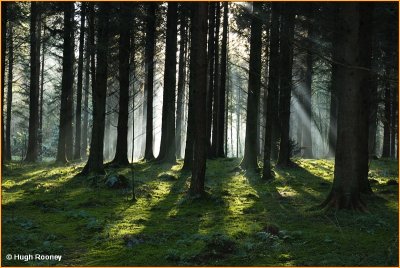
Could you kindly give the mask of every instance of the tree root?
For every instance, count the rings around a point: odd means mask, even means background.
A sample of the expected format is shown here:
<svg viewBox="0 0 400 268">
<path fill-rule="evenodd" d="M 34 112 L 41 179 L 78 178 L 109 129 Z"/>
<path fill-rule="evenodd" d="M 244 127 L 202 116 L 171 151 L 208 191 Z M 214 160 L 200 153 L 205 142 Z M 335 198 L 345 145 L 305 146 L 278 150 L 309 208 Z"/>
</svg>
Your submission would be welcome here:
<svg viewBox="0 0 400 268">
<path fill-rule="evenodd" d="M 361 199 L 359 195 L 355 194 L 352 195 L 347 193 L 335 193 L 331 192 L 326 200 L 321 204 L 318 207 L 323 210 L 331 210 L 329 209 L 339 210 L 343 209 L 347 210 L 363 212 L 368 212 L 368 210 L 365 204 Z"/>
</svg>

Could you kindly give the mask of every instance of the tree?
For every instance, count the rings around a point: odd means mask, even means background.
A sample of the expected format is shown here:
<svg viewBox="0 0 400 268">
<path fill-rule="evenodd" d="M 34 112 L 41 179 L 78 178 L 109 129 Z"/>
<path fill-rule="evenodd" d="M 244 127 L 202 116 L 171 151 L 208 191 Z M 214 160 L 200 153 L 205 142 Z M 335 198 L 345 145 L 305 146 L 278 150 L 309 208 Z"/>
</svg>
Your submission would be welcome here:
<svg viewBox="0 0 400 268">
<path fill-rule="evenodd" d="M 1 5 L 1 18 L 2 16 L 1 23 L 2 32 L 1 49 L 1 70 L 6 70 L 5 69 L 5 65 L 6 43 L 6 35 L 7 15 L 8 3 L 6 2 L 2 2 Z M 1 117 L 4 118 L 3 108 L 4 106 L 4 102 L 5 80 L 5 72 L 3 71 L 1 73 L 1 106 L 2 108 L 1 113 Z M 1 141 L 2 155 L 5 155 L 5 142 L 4 127 L 4 123 L 2 118 L 1 129 Z M 2 159 L 2 165 L 3 163 L 3 157 Z"/>
<path fill-rule="evenodd" d="M 195 80 L 193 84 L 194 85 L 195 111 L 195 119 L 196 123 L 195 128 L 195 133 L 194 160 L 191 181 L 189 191 L 190 195 L 194 196 L 203 195 L 204 193 L 204 187 L 206 164 L 207 149 L 206 132 L 206 115 L 207 71 L 207 18 L 208 2 L 197 3 L 196 9 L 193 10 L 192 32 L 197 34 L 192 35 L 192 41 L 191 41 L 193 48 L 191 57 L 193 57 L 194 67 L 191 71 L 196 73 L 192 76 Z"/>
<path fill-rule="evenodd" d="M 161 141 L 159 154 L 156 160 L 164 162 L 173 163 L 176 163 L 175 138 L 175 99 L 176 77 L 176 63 L 177 41 L 177 3 L 173 2 L 169 2 L 168 5 L 167 18 L 166 41 L 165 53 L 164 86 L 163 97 L 162 118 Z"/>
<path fill-rule="evenodd" d="M 247 104 L 246 127 L 245 150 L 243 159 L 240 165 L 245 169 L 254 171 L 258 169 L 257 156 L 258 155 L 257 148 L 257 133 L 258 111 L 258 107 L 260 94 L 261 78 L 261 72 L 260 74 L 261 67 L 262 25 L 260 17 L 260 13 L 262 4 L 261 2 L 253 2 L 253 13 L 251 19 L 250 57 L 249 70 L 248 95 Z"/>
<path fill-rule="evenodd" d="M 144 159 L 149 161 L 154 159 L 153 148 L 153 96 L 154 74 L 154 64 L 155 42 L 155 20 L 157 4 L 155 3 L 148 3 L 147 6 L 146 38 L 145 51 L 145 68 L 146 72 L 145 85 L 145 93 L 147 94 L 147 98 L 146 127 L 146 135 L 145 152 Z"/>
<path fill-rule="evenodd" d="M 279 115 L 281 127 L 280 128 L 281 132 L 279 152 L 277 166 L 286 167 L 290 165 L 290 153 L 289 149 L 290 145 L 289 134 L 290 124 L 289 126 L 291 101 L 292 81 L 293 51 L 294 23 L 294 14 L 293 9 L 284 4 L 282 11 L 280 47 L 281 61 L 280 89 L 279 104 Z"/>
<path fill-rule="evenodd" d="M 279 3 L 271 3 L 271 22 L 270 45 L 270 57 L 268 71 L 268 84 L 264 106 L 265 118 L 266 126 L 265 124 L 264 147 L 263 172 L 262 180 L 269 180 L 273 178 L 273 174 L 271 168 L 271 154 L 273 145 L 272 144 L 272 130 L 274 123 L 275 117 L 274 115 L 277 108 L 277 104 L 276 99 L 278 98 L 279 86 L 279 12 Z"/>
<path fill-rule="evenodd" d="M 208 76 L 207 99 L 207 138 L 208 156 L 210 157 L 212 156 L 211 139 L 211 134 L 213 118 L 213 101 L 214 83 L 214 79 L 215 55 L 215 30 L 216 2 L 210 2 L 209 7 L 209 11 L 208 15 L 209 19 L 208 30 Z"/>
<path fill-rule="evenodd" d="M 99 3 L 98 20 L 98 35 L 97 54 L 96 77 L 93 95 L 93 124 L 91 133 L 91 143 L 89 157 L 87 162 L 80 175 L 86 175 L 92 172 L 100 174 L 104 174 L 103 158 L 105 118 L 107 83 L 108 68 L 107 65 L 108 52 L 109 32 L 109 4 L 102 2 Z"/>
<path fill-rule="evenodd" d="M 182 157 L 181 156 L 182 130 L 182 124 L 184 105 L 184 93 L 185 85 L 186 71 L 187 49 L 187 19 L 185 14 L 183 8 L 180 11 L 180 33 L 179 52 L 178 75 L 177 96 L 177 100 L 176 123 L 176 135 L 175 133 L 176 141 L 176 153 L 178 158 Z M 183 7 L 183 4 L 180 6 Z"/>
<path fill-rule="evenodd" d="M 363 91 L 362 86 L 363 80 L 367 78 L 367 72 L 353 66 L 363 66 L 362 54 L 362 43 L 364 39 L 360 37 L 360 26 L 363 16 L 360 12 L 360 3 L 348 3 L 345 5 L 340 5 L 338 13 L 341 20 L 335 22 L 339 24 L 340 33 L 337 37 L 336 44 L 338 48 L 337 58 L 341 64 L 337 66 L 343 75 L 341 78 L 345 86 L 338 92 L 337 142 L 335 160 L 334 181 L 330 192 L 326 200 L 322 203 L 321 207 L 332 207 L 338 209 L 349 209 L 364 210 L 364 205 L 360 197 L 360 178 L 365 174 L 358 158 L 362 152 L 367 154 L 367 149 L 360 148 L 369 146 L 364 142 L 360 142 L 362 135 L 366 135 L 363 118 L 364 109 L 363 102 Z"/>
<path fill-rule="evenodd" d="M 74 3 L 63 3 L 64 15 L 64 32 L 63 55 L 63 70 L 62 74 L 61 99 L 59 133 L 58 147 L 56 161 L 59 162 L 64 163 L 72 159 L 72 148 L 73 142 L 72 131 L 73 109 L 73 73 L 74 51 L 74 29 L 73 24 L 74 14 Z"/>
<path fill-rule="evenodd" d="M 9 20 L 9 24 L 7 28 L 8 28 L 9 34 L 8 38 L 9 42 L 8 51 L 8 69 L 7 102 L 7 106 L 6 129 L 6 148 L 5 153 L 6 151 L 5 158 L 7 160 L 11 160 L 12 155 L 11 154 L 11 119 L 12 99 L 13 89 L 12 91 L 13 85 L 13 68 L 14 62 L 13 31 L 13 24 L 11 20 Z"/>
<path fill-rule="evenodd" d="M 40 58 L 40 24 L 40 3 L 32 2 L 31 5 L 30 32 L 30 84 L 29 107 L 29 129 L 28 146 L 25 160 L 29 162 L 36 162 L 38 157 L 38 130 L 39 124 L 38 120 L 39 116 L 39 80 Z"/>
<path fill-rule="evenodd" d="M 86 39 L 85 50 L 85 70 L 84 91 L 83 117 L 82 134 L 82 146 L 81 148 L 82 150 L 81 154 L 85 159 L 87 155 L 88 139 L 88 128 L 89 122 L 88 118 L 89 112 L 89 83 L 90 77 L 89 79 L 90 73 L 90 56 L 89 41 L 89 37 L 88 35 Z"/>
<path fill-rule="evenodd" d="M 127 144 L 128 134 L 128 124 L 129 114 L 128 110 L 129 102 L 129 90 L 130 66 L 129 62 L 130 54 L 130 42 L 131 36 L 130 29 L 131 9 L 131 4 L 125 3 L 120 3 L 119 10 L 119 18 L 120 16 L 119 25 L 119 82 L 120 88 L 119 93 L 119 107 L 116 151 L 114 159 L 111 163 L 122 166 L 129 164 L 127 152 L 128 142 Z"/>
<path fill-rule="evenodd" d="M 86 7 L 86 3 L 82 1 L 81 6 L 81 12 L 80 17 L 81 15 L 80 28 L 79 45 L 78 68 L 77 94 L 76 106 L 75 123 L 75 142 L 74 159 L 81 160 L 81 133 L 82 129 L 81 125 L 82 109 L 82 99 L 83 77 L 83 63 L 84 45 L 85 29 Z"/>
</svg>

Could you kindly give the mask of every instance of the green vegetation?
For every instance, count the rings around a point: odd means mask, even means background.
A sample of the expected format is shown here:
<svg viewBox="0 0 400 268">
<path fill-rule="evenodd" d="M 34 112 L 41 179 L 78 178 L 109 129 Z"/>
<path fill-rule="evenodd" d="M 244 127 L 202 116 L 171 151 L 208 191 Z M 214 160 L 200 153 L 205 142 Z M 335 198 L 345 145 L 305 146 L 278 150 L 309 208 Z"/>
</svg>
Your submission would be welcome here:
<svg viewBox="0 0 400 268">
<path fill-rule="evenodd" d="M 276 180 L 269 183 L 261 181 L 258 174 L 248 174 L 236 168 L 239 163 L 238 159 L 209 160 L 207 164 L 206 185 L 207 197 L 200 199 L 187 199 L 186 195 L 190 174 L 181 171 L 182 162 L 174 166 L 149 163 L 135 163 L 136 203 L 132 202 L 130 188 L 109 189 L 100 177 L 75 177 L 83 165 L 59 166 L 52 164 L 24 164 L 13 162 L 5 165 L 2 183 L 2 196 L 3 266 L 46 265 L 148 266 L 157 265 L 189 265 L 302 266 L 306 265 L 323 266 L 398 266 L 398 186 L 390 180 L 397 181 L 398 173 L 397 162 L 390 160 L 379 160 L 371 162 L 370 177 L 375 196 L 363 198 L 369 209 L 368 213 L 345 211 L 317 211 L 312 208 L 322 202 L 329 190 L 333 176 L 333 162 L 329 160 L 296 160 L 298 167 L 276 171 Z M 62 262 L 40 262 L 6 261 L 5 254 L 36 254 L 62 254 Z M 107 169 L 108 174 L 122 175 L 131 180 L 130 168 L 122 169 Z"/>
</svg>

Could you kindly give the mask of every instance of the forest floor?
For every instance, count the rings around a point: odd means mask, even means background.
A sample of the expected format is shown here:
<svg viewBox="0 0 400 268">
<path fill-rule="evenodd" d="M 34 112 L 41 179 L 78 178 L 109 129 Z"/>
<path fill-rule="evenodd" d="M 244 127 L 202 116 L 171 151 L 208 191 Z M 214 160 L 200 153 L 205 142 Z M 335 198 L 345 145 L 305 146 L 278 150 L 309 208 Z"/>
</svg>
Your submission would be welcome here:
<svg viewBox="0 0 400 268">
<path fill-rule="evenodd" d="M 392 160 L 377 160 L 372 162 L 370 168 L 370 178 L 375 195 L 363 198 L 369 208 L 367 213 L 347 211 L 323 211 L 310 209 L 322 202 L 329 192 L 333 176 L 333 160 L 295 160 L 298 166 L 294 168 L 276 170 L 276 179 L 271 183 L 262 182 L 258 174 L 247 174 L 237 168 L 239 159 L 216 159 L 207 162 L 206 186 L 207 196 L 201 199 L 187 199 L 186 194 L 190 179 L 190 173 L 181 171 L 181 162 L 174 166 L 151 163 L 135 163 L 135 182 L 137 202 L 130 202 L 131 192 L 126 189 L 110 189 L 99 178 L 74 176 L 81 170 L 83 163 L 64 166 L 47 163 L 31 165 L 12 161 L 4 166 L 2 184 L 2 266 L 68 266 L 72 265 L 99 266 L 204 266 L 343 266 L 398 266 L 398 185 L 392 181 L 398 181 L 398 163 Z M 62 254 L 61 261 L 25 261 L 6 260 L 6 254 L 37 254 Z M 108 174 L 122 174 L 131 179 L 130 169 L 107 169 Z"/>
</svg>

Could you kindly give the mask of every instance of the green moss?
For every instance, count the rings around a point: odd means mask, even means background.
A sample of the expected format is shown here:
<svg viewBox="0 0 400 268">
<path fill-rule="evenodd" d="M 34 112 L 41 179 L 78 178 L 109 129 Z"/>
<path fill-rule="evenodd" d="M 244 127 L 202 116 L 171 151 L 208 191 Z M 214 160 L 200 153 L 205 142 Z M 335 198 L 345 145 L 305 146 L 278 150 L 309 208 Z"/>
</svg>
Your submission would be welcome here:
<svg viewBox="0 0 400 268">
<path fill-rule="evenodd" d="M 33 165 L 11 162 L 5 166 L 2 184 L 2 219 L 3 241 L 2 254 L 18 254 L 51 253 L 64 255 L 61 262 L 27 262 L 2 260 L 4 266 L 46 265 L 125 266 L 183 265 L 300 266 L 306 265 L 317 266 L 398 266 L 398 186 L 385 185 L 388 180 L 398 180 L 397 162 L 388 160 L 372 161 L 369 176 L 378 182 L 372 185 L 375 197 L 364 197 L 370 212 L 364 214 L 346 211 L 332 212 L 312 211 L 308 209 L 321 203 L 328 194 L 333 177 L 333 160 L 294 160 L 298 167 L 276 170 L 276 179 L 271 182 L 263 182 L 257 174 L 247 174 L 234 168 L 240 163 L 238 159 L 208 161 L 206 176 L 206 198 L 189 200 L 186 196 L 191 173 L 181 171 L 182 161 L 175 165 L 148 163 L 135 163 L 135 192 L 138 199 L 134 204 L 131 200 L 131 189 L 109 189 L 103 184 L 91 185 L 86 177 L 75 177 L 83 165 L 62 166 L 46 163 Z M 120 174 L 131 180 L 131 168 L 109 169 L 108 174 Z M 277 226 L 271 235 L 269 226 Z"/>
</svg>

